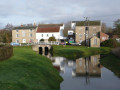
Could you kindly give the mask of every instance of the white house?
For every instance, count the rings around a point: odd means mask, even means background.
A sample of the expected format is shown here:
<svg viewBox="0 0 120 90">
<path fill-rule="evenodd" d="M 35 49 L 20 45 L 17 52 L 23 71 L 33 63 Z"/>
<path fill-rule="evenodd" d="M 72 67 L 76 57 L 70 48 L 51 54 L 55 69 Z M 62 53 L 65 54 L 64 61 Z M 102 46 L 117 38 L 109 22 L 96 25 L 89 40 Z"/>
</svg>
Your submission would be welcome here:
<svg viewBox="0 0 120 90">
<path fill-rule="evenodd" d="M 44 41 L 49 41 L 47 40 L 51 37 L 55 37 L 56 41 L 60 41 L 64 39 L 65 39 L 63 32 L 64 28 L 64 24 L 42 24 L 44 25 L 39 25 L 37 29 L 36 36 L 36 38 L 38 42 L 42 39 L 44 39 Z"/>
</svg>

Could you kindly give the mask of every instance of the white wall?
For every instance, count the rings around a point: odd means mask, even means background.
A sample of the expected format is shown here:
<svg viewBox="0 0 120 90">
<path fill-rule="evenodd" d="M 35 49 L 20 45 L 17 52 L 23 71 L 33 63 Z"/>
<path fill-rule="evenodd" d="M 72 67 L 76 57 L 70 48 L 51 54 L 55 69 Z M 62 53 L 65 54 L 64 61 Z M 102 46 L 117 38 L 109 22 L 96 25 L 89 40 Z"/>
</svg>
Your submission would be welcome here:
<svg viewBox="0 0 120 90">
<path fill-rule="evenodd" d="M 73 29 L 74 31 L 76 24 L 77 23 L 71 23 L 71 29 Z"/>
<path fill-rule="evenodd" d="M 65 25 L 61 26 L 59 32 L 53 32 L 41 33 L 36 33 L 36 38 L 38 41 L 38 42 L 42 39 L 49 39 L 49 37 L 52 37 L 52 33 L 55 38 L 56 39 L 60 40 L 58 39 L 64 39 L 64 33 L 63 35 L 64 26 Z M 42 36 L 43 34 L 43 38 Z M 48 35 L 48 36 L 47 37 L 47 35 Z"/>
<path fill-rule="evenodd" d="M 68 30 L 68 35 L 73 35 L 74 31 Z"/>
</svg>

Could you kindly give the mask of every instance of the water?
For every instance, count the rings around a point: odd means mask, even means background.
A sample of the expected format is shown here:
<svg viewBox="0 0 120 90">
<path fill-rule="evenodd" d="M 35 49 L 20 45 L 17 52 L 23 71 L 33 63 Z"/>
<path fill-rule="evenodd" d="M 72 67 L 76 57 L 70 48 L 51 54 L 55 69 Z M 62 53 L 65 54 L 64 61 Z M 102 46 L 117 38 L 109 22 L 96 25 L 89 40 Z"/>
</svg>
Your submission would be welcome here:
<svg viewBox="0 0 120 90">
<path fill-rule="evenodd" d="M 60 74 L 64 80 L 61 84 L 60 87 L 61 87 L 60 90 L 120 90 L 120 78 L 118 78 L 118 77 L 114 75 L 115 74 L 100 64 L 99 59 L 100 59 L 100 55 L 96 55 L 84 58 L 79 58 L 75 60 L 70 60 L 63 57 L 51 57 L 51 55 L 49 54 L 47 55 L 46 56 L 51 59 L 52 62 L 54 67 L 60 72 Z"/>
</svg>

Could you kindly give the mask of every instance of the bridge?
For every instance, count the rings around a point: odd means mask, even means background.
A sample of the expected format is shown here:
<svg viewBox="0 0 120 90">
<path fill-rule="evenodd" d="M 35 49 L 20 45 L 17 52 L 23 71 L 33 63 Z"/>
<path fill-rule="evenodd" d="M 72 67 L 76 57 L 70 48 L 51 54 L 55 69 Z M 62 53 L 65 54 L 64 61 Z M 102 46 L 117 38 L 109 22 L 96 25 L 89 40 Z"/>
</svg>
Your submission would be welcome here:
<svg viewBox="0 0 120 90">
<path fill-rule="evenodd" d="M 52 48 L 52 45 L 59 45 L 59 42 L 53 41 L 46 42 L 42 41 L 41 42 L 35 43 L 18 43 L 18 45 L 12 45 L 15 46 L 32 46 L 33 51 L 39 52 L 43 52 L 48 51 Z M 11 45 L 11 43 L 0 43 L 0 45 Z"/>
<path fill-rule="evenodd" d="M 59 45 L 59 42 L 55 42 L 51 41 L 52 42 L 40 42 L 33 45 L 32 46 L 33 51 L 39 52 L 43 52 L 48 51 L 52 49 L 52 46 L 50 45 Z"/>
</svg>

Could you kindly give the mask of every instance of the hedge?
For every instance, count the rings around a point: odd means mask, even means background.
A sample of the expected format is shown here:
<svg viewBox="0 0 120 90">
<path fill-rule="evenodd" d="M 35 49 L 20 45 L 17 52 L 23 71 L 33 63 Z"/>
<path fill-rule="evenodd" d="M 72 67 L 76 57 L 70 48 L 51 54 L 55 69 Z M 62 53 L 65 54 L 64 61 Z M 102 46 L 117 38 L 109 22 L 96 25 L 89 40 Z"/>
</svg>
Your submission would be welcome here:
<svg viewBox="0 0 120 90">
<path fill-rule="evenodd" d="M 13 55 L 13 47 L 11 46 L 4 46 L 0 47 L 0 60 L 4 60 L 7 59 Z"/>
</svg>

